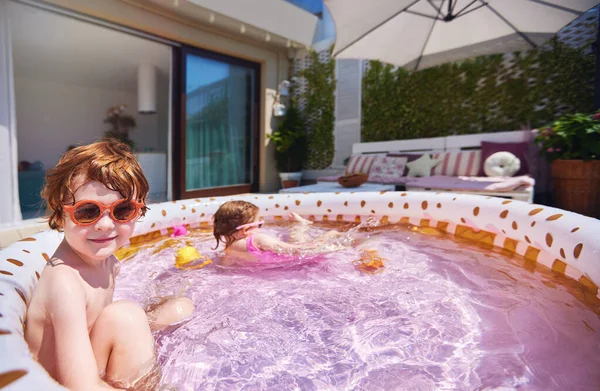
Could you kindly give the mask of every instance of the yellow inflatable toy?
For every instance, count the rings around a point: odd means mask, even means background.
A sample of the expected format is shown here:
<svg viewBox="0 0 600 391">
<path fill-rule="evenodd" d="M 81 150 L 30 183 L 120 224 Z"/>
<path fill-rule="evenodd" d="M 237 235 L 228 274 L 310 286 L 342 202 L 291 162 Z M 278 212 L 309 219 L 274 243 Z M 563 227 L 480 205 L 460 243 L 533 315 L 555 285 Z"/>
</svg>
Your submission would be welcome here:
<svg viewBox="0 0 600 391">
<path fill-rule="evenodd" d="M 192 246 L 186 246 L 177 250 L 175 262 L 175 266 L 180 269 L 199 269 L 213 263 L 211 259 L 205 256 L 200 254 L 197 249 Z"/>
</svg>

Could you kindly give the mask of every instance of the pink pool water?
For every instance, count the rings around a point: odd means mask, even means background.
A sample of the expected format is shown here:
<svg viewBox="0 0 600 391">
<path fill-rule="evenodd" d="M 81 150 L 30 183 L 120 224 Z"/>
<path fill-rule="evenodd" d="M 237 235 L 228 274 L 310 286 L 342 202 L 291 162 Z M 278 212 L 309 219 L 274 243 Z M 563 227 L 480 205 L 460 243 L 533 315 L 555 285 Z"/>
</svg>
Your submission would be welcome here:
<svg viewBox="0 0 600 391">
<path fill-rule="evenodd" d="M 186 322 L 157 334 L 159 357 L 163 370 L 163 388 L 171 390 L 447 390 L 600 390 L 600 317 L 579 300 L 550 272 L 528 271 L 519 259 L 456 242 L 446 237 L 428 236 L 404 229 L 369 233 L 363 248 L 376 249 L 387 260 L 383 272 L 374 275 L 361 273 L 352 263 L 360 257 L 360 250 L 350 246 L 331 253 L 321 262 L 282 269 L 246 270 L 210 266 L 200 270 L 181 271 L 174 267 L 175 248 L 167 248 L 152 256 L 161 243 L 142 249 L 124 264 L 117 282 L 116 298 L 130 298 L 145 306 L 158 296 L 185 295 L 194 301 L 198 309 Z M 210 233 L 193 232 L 187 237 L 201 253 L 215 258 L 214 241 Z M 286 227 L 270 226 L 262 229 L 275 235 L 283 235 Z M 363 242 L 367 233 L 355 233 Z M 311 234 L 317 235 L 321 232 L 314 227 Z"/>
</svg>

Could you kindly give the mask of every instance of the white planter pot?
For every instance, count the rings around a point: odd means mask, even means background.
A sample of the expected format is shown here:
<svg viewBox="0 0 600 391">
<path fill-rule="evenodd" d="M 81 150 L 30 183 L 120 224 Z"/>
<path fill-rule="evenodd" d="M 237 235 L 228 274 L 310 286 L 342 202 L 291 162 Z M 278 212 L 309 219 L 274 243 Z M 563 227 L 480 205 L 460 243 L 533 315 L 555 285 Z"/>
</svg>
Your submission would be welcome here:
<svg viewBox="0 0 600 391">
<path fill-rule="evenodd" d="M 302 178 L 302 172 L 292 172 L 288 173 L 279 173 L 280 178 L 281 182 L 282 188 L 286 188 L 295 187 L 299 186 Z"/>
</svg>

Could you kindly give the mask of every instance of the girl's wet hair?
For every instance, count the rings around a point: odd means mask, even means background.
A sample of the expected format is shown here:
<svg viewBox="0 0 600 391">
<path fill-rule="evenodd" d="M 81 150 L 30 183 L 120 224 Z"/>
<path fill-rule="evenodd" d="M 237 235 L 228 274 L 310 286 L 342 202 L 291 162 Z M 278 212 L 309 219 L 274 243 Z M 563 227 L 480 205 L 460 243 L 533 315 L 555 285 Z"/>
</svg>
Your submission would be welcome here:
<svg viewBox="0 0 600 391">
<path fill-rule="evenodd" d="M 249 223 L 259 214 L 259 208 L 255 205 L 249 202 L 243 201 L 228 201 L 220 206 L 220 207 L 214 215 L 214 223 L 213 234 L 217 242 L 215 249 L 217 249 L 221 242 L 225 244 L 225 248 L 229 247 L 235 240 L 233 236 L 237 230 L 238 226 Z"/>
<path fill-rule="evenodd" d="M 47 170 L 44 188 L 41 194 L 48 207 L 48 222 L 51 229 L 62 230 L 64 219 L 64 213 L 63 204 L 74 203 L 74 195 L 78 188 L 74 188 L 76 184 L 80 186 L 90 181 L 97 181 L 102 183 L 108 188 L 119 193 L 126 199 L 131 200 L 135 197 L 137 201 L 144 204 L 140 214 L 144 216 L 148 208 L 145 205 L 149 187 L 147 180 L 136 158 L 128 146 L 116 140 L 106 140 L 68 150 L 61 158 L 55 168 Z M 77 181 L 80 176 L 84 181 Z"/>
</svg>

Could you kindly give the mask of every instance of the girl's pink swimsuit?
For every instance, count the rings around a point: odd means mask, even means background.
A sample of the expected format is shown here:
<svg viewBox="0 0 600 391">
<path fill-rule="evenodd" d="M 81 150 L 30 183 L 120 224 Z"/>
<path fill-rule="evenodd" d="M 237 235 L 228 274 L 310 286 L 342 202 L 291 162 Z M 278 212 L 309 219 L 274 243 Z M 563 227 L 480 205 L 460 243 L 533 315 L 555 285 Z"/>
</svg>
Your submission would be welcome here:
<svg viewBox="0 0 600 391">
<path fill-rule="evenodd" d="M 260 264 L 269 264 L 302 263 L 319 260 L 322 254 L 318 254 L 314 255 L 306 256 L 287 254 L 279 254 L 275 252 L 268 250 L 263 251 L 257 248 L 253 243 L 252 234 L 247 239 L 247 251 L 255 257 L 260 260 Z"/>
</svg>

